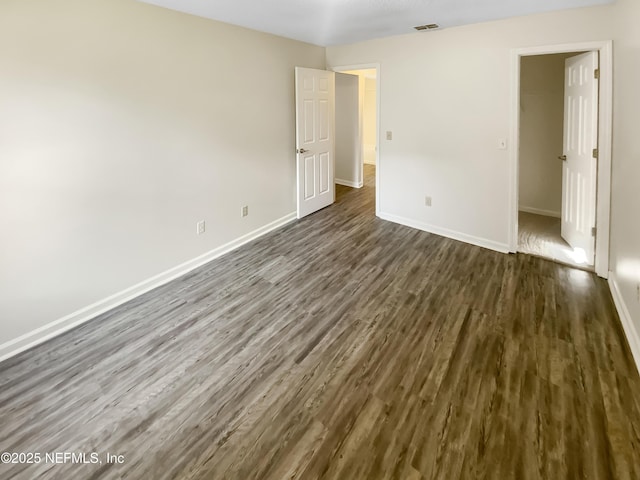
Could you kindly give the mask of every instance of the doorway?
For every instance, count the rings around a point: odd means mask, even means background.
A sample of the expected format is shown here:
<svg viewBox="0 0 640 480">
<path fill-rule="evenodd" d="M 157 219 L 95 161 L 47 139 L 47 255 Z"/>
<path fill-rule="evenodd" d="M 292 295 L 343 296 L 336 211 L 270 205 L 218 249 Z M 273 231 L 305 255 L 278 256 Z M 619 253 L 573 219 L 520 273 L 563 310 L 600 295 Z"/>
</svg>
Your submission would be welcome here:
<svg viewBox="0 0 640 480">
<path fill-rule="evenodd" d="M 567 130 L 571 127 L 565 119 L 568 107 L 565 97 L 571 92 L 565 90 L 568 59 L 591 53 L 570 52 L 555 54 L 523 56 L 520 61 L 520 121 L 518 247 L 519 252 L 550 259 L 573 266 L 593 270 L 593 238 L 586 239 L 592 242 L 588 246 L 589 254 L 575 243 L 571 246 L 566 224 L 564 233 L 562 222 L 563 213 L 568 211 L 569 195 L 565 190 L 569 187 L 569 182 L 563 182 L 563 176 L 570 174 L 565 167 Z M 591 188 L 588 194 L 583 195 L 585 204 L 580 207 L 585 210 L 592 224 L 595 220 L 591 214 L 595 211 L 595 188 Z M 597 143 L 597 129 L 591 132 L 594 138 L 590 142 Z"/>
<path fill-rule="evenodd" d="M 611 42 L 594 43 L 520 49 L 512 51 L 512 120 L 510 165 L 511 169 L 511 222 L 510 249 L 549 258 L 572 265 L 594 269 L 600 277 L 608 277 L 608 252 L 611 152 L 612 73 Z M 583 97 L 575 101 L 575 82 L 565 85 L 565 72 L 573 72 L 578 65 L 583 79 L 590 65 L 596 65 L 589 74 L 600 78 L 588 82 L 595 97 L 595 109 L 572 108 L 565 105 L 589 105 Z M 593 113 L 591 143 L 584 142 L 578 150 L 572 138 L 582 138 L 585 130 L 574 128 L 576 111 Z"/>
<path fill-rule="evenodd" d="M 357 136 L 358 154 L 352 160 L 355 166 L 351 169 L 346 168 L 341 171 L 354 171 L 354 178 L 343 179 L 336 175 L 336 183 L 357 188 L 375 188 L 375 194 L 376 216 L 379 211 L 379 180 L 381 168 L 379 151 L 380 99 L 380 67 L 377 63 L 334 67 L 333 72 L 357 76 L 358 80 L 359 102 L 359 124 Z M 340 167 L 336 166 L 336 171 Z"/>
</svg>

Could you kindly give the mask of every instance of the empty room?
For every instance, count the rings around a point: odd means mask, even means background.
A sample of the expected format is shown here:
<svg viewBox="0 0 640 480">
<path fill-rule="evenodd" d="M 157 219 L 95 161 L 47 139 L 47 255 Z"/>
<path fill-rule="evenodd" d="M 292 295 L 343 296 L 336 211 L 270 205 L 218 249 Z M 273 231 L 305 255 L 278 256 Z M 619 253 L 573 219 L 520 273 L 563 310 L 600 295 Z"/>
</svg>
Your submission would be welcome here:
<svg viewBox="0 0 640 480">
<path fill-rule="evenodd" d="M 0 479 L 397 479 L 401 480 L 512 479 L 640 479 L 640 99 L 640 3 L 636 0 L 469 0 L 310 2 L 271 0 L 0 0 Z"/>
</svg>

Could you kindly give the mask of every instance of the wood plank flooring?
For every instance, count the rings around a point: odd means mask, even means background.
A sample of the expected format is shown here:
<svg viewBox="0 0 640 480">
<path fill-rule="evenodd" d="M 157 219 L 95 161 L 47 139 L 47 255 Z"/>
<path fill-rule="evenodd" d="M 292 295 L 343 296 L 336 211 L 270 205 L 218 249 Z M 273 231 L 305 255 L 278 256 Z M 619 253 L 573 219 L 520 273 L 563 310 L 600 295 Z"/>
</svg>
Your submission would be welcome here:
<svg viewBox="0 0 640 480">
<path fill-rule="evenodd" d="M 640 479 L 640 381 L 605 282 L 592 274 L 525 255 L 504 255 L 376 219 L 371 178 L 360 191 L 339 186 L 336 204 L 242 248 L 62 336 L 0 364 L 0 452 L 97 452 L 103 464 L 52 463 L 0 465 L 1 479 L 411 479 Z M 105 462 L 105 453 L 122 455 L 123 464 Z"/>
</svg>

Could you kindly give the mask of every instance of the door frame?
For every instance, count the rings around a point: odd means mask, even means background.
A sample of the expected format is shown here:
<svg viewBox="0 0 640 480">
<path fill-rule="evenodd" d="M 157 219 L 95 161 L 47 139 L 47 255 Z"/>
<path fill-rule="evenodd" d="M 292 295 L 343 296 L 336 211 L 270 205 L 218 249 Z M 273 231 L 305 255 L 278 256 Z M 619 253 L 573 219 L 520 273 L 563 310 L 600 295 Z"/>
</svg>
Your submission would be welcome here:
<svg viewBox="0 0 640 480">
<path fill-rule="evenodd" d="M 380 123 L 380 97 L 381 88 L 380 75 L 381 75 L 379 63 L 369 63 L 365 64 L 345 65 L 331 67 L 331 70 L 335 72 L 342 73 L 346 71 L 355 70 L 376 69 L 376 164 L 375 187 L 375 215 L 379 217 L 380 209 Z M 361 148 L 360 169 L 362 180 L 364 183 L 364 153 Z"/>
<path fill-rule="evenodd" d="M 611 185 L 613 111 L 613 41 L 596 41 L 511 49 L 511 90 L 509 143 L 511 147 L 509 155 L 509 251 L 516 254 L 518 247 L 519 165 L 520 135 L 520 76 L 521 58 L 525 56 L 594 51 L 599 52 L 599 66 L 600 72 L 598 122 L 598 147 L 599 153 L 596 185 L 596 218 L 595 273 L 600 277 L 609 278 L 609 260 Z"/>
</svg>

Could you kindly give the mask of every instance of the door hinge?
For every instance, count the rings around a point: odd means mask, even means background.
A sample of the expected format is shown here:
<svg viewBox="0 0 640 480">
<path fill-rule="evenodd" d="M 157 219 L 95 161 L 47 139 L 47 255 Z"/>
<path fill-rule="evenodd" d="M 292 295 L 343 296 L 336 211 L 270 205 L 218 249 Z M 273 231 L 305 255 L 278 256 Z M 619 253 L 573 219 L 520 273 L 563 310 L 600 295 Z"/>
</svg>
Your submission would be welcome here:
<svg viewBox="0 0 640 480">
<path fill-rule="evenodd" d="M 594 72 L 594 77 L 595 79 L 599 79 L 600 77 L 600 71 L 599 69 L 595 69 Z"/>
<path fill-rule="evenodd" d="M 598 148 L 594 148 L 596 149 L 593 149 L 592 154 L 593 158 L 598 159 L 599 157 L 599 152 Z"/>
<path fill-rule="evenodd" d="M 597 227 L 592 227 L 591 232 L 592 236 L 595 237 L 597 233 Z"/>
</svg>

